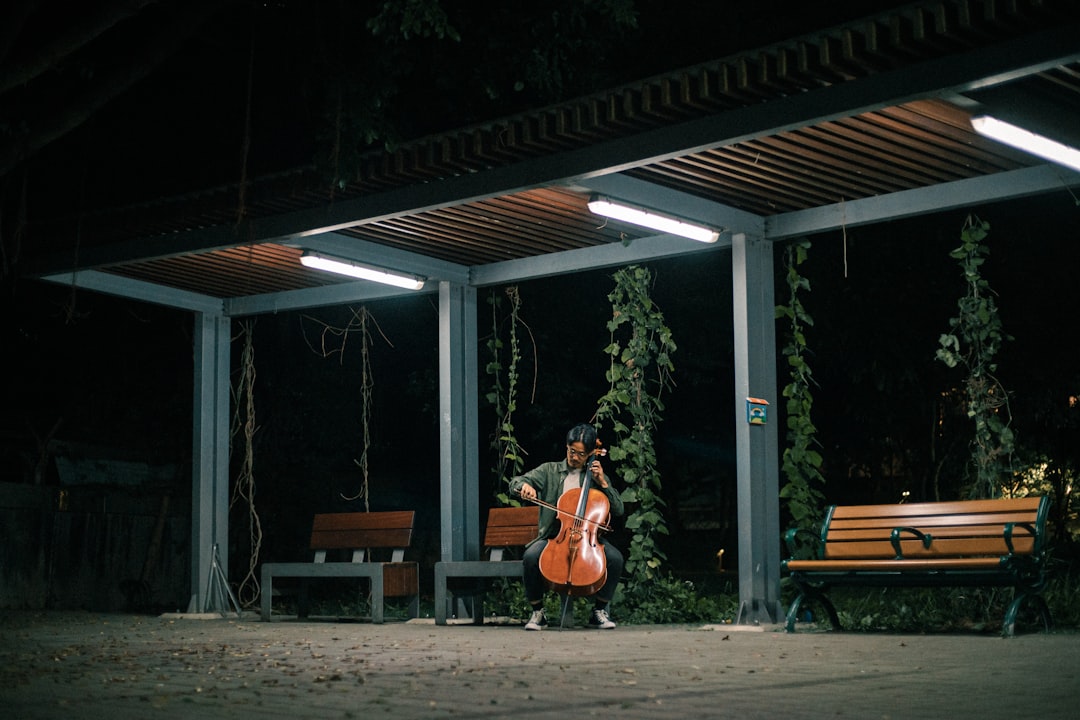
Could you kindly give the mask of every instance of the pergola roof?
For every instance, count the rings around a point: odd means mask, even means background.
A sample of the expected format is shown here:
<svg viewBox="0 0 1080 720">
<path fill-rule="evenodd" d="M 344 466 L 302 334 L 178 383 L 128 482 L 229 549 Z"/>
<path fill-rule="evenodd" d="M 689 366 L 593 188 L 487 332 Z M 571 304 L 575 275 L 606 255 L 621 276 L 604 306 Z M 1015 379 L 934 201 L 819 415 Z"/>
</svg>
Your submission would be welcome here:
<svg viewBox="0 0 1080 720">
<path fill-rule="evenodd" d="M 398 294 L 303 267 L 298 261 L 303 248 L 316 249 L 429 277 L 479 286 L 715 248 L 604 221 L 585 207 L 591 192 L 601 192 L 722 228 L 774 240 L 977 203 L 1047 192 L 1080 182 L 1080 175 L 983 138 L 972 130 L 969 117 L 977 111 L 1014 119 L 1080 147 L 1080 12 L 1071 0 L 946 0 L 918 3 L 864 20 L 495 122 L 433 136 L 363 158 L 350 183 L 331 191 L 312 168 L 124 209 L 98 213 L 82 221 L 76 255 L 70 228 L 56 228 L 30 267 L 35 276 L 194 310 L 213 308 L 233 316 Z"/>
</svg>

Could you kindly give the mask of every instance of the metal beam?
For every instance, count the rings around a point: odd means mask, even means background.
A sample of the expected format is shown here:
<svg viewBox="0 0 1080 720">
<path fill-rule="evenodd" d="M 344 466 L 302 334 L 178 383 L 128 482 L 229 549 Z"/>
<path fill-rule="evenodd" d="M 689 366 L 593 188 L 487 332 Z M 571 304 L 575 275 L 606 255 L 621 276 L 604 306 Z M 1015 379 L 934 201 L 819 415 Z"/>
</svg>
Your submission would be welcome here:
<svg viewBox="0 0 1080 720">
<path fill-rule="evenodd" d="M 1080 174 L 1054 165 L 1042 165 L 889 194 L 787 213 L 765 218 L 765 238 L 776 240 L 909 217 L 994 201 L 1013 199 L 1060 190 L 1065 191 L 1068 187 L 1080 185 Z"/>
<path fill-rule="evenodd" d="M 626 244 L 616 243 L 496 263 L 474 267 L 471 276 L 474 287 L 511 283 L 558 275 L 630 264 L 690 254 L 731 249 L 731 235 L 722 235 L 716 243 L 705 244 L 682 237 L 665 234 L 634 239 Z"/>
<path fill-rule="evenodd" d="M 219 298 L 177 289 L 94 270 L 85 270 L 72 273 L 60 273 L 40 278 L 46 281 L 140 301 L 196 312 L 215 314 L 221 314 L 223 309 L 223 301 Z"/>
<path fill-rule="evenodd" d="M 437 284 L 431 284 L 419 291 L 401 289 L 368 281 L 354 281 L 314 288 L 233 298 L 225 302 L 225 313 L 231 317 L 240 317 L 260 314 L 275 313 L 396 298 L 437 292 Z"/>
</svg>

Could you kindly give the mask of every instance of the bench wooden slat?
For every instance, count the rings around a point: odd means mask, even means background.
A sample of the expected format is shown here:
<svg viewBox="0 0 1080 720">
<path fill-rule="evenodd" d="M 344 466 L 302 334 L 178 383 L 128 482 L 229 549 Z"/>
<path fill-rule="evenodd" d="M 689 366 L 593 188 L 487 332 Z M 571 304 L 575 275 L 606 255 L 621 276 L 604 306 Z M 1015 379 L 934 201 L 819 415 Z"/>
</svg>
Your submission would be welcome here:
<svg viewBox="0 0 1080 720">
<path fill-rule="evenodd" d="M 351 549 L 366 548 L 405 548 L 411 544 L 415 511 L 388 511 L 369 513 L 332 513 L 315 515 L 310 544 L 311 550 Z"/>
<path fill-rule="evenodd" d="M 827 560 L 791 560 L 787 567 L 793 571 L 834 571 L 843 572 L 857 570 L 889 572 L 923 572 L 928 570 L 975 569 L 996 568 L 1001 566 L 1003 562 L 1001 557 L 983 557 L 959 558 L 954 557 L 932 558 L 876 559 L 855 559 L 849 558 L 837 561 Z"/>
<path fill-rule="evenodd" d="M 1000 527 L 996 534 L 972 535 L 956 529 L 941 528 L 932 533 L 931 547 L 926 548 L 922 541 L 907 533 L 902 534 L 900 541 L 903 556 L 936 555 L 948 554 L 963 555 L 1005 555 L 1011 551 L 1005 540 L 1004 533 Z M 825 546 L 824 557 L 830 559 L 841 559 L 847 557 L 892 557 L 896 555 L 896 550 L 888 536 L 891 532 L 850 537 L 841 537 L 830 534 L 829 539 Z M 1012 552 L 1019 554 L 1029 554 L 1035 551 L 1036 538 L 1025 529 L 1017 528 L 1012 537 Z"/>
<path fill-rule="evenodd" d="M 834 560 L 849 558 L 893 558 L 897 554 L 889 539 L 881 540 L 880 535 L 878 540 L 869 541 L 865 540 L 856 542 L 830 542 L 826 544 L 824 554 L 825 559 Z"/>
<path fill-rule="evenodd" d="M 489 513 L 483 544 L 486 549 L 524 546 L 537 536 L 538 528 L 539 508 L 535 506 L 516 508 L 492 508 Z"/>
<path fill-rule="evenodd" d="M 833 519 L 868 517 L 898 517 L 956 515 L 1018 511 L 1035 512 L 1039 507 L 1041 497 L 1026 497 L 1009 499 L 952 501 L 940 502 L 893 504 L 838 506 L 834 508 Z"/>
<path fill-rule="evenodd" d="M 936 537 L 1002 538 L 1005 533 L 1005 524 L 992 525 L 944 526 L 929 526 L 916 523 L 903 526 L 910 527 L 925 531 Z M 899 526 L 893 524 L 871 528 L 845 529 L 836 529 L 830 528 L 827 538 L 827 542 L 856 542 L 862 540 L 877 540 L 890 537 L 893 529 Z M 1015 538 L 1022 536 L 1033 537 L 1032 530 L 1019 523 L 1015 523 L 1011 534 Z"/>
<path fill-rule="evenodd" d="M 408 547 L 411 543 L 412 529 L 369 530 L 346 530 L 316 531 L 312 533 L 310 544 L 311 550 L 324 550 L 366 548 L 401 548 Z"/>
<path fill-rule="evenodd" d="M 1017 523 L 1032 520 L 1032 513 L 1018 511 L 988 514 L 944 516 L 945 515 L 930 515 L 866 517 L 854 519 L 834 518 L 830 526 L 830 531 L 869 529 L 883 527 L 894 527 L 898 524 L 921 528 L 928 527 L 962 527 L 967 526 L 976 527 L 998 528 L 998 532 L 1007 523 Z"/>
<path fill-rule="evenodd" d="M 930 548 L 926 548 L 921 541 L 914 539 L 900 541 L 903 558 L 953 556 L 990 556 L 996 558 L 1009 554 L 1009 549 L 1002 537 L 995 539 L 973 538 L 942 538 L 935 536 Z M 850 543 L 831 543 L 827 546 L 824 559 L 834 561 L 849 558 L 895 558 L 896 550 L 889 541 L 861 541 Z M 1034 549 L 1034 538 L 1029 536 L 1013 539 L 1013 551 L 1017 554 L 1030 554 Z"/>
</svg>

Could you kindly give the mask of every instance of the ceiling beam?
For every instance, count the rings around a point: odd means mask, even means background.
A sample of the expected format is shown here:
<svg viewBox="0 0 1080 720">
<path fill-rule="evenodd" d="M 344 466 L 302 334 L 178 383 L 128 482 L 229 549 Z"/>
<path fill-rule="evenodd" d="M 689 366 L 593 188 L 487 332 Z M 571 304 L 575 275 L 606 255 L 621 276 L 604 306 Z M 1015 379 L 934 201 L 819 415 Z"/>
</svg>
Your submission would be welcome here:
<svg viewBox="0 0 1080 720">
<path fill-rule="evenodd" d="M 224 300 L 202 294 L 190 292 L 96 270 L 85 270 L 72 273 L 59 273 L 41 277 L 46 281 L 154 304 L 163 305 L 189 311 L 220 315 L 224 312 Z"/>
<path fill-rule="evenodd" d="M 472 268 L 472 284 L 478 287 L 519 282 L 558 275 L 632 264 L 696 253 L 731 250 L 731 233 L 723 233 L 716 243 L 706 244 L 678 236 L 666 234 L 636 238 L 627 243 L 616 243 L 488 264 Z"/>
<path fill-rule="evenodd" d="M 1013 199 L 1065 189 L 1080 184 L 1080 174 L 1055 165 L 1037 166 L 872 197 L 771 216 L 765 219 L 765 238 L 776 240 L 937 212 L 989 202 Z"/>
<path fill-rule="evenodd" d="M 422 291 L 406 290 L 369 281 L 352 281 L 326 286 L 290 291 L 233 298 L 225 301 L 225 314 L 232 318 L 262 314 L 269 314 L 322 307 L 334 306 L 434 293 L 438 286 L 437 282 L 427 283 Z"/>
</svg>

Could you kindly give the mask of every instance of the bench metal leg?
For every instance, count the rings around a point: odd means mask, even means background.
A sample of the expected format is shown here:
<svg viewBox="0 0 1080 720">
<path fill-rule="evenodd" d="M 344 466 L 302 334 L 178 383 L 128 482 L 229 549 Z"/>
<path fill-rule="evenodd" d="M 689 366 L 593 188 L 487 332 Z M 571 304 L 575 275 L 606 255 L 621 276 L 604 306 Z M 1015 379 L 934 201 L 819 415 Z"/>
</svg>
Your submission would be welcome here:
<svg viewBox="0 0 1080 720">
<path fill-rule="evenodd" d="M 440 563 L 435 563 L 435 621 L 437 625 L 446 625 L 448 617 L 447 606 L 452 602 L 460 609 L 472 608 L 470 613 L 474 624 L 483 624 L 484 620 L 483 611 L 483 588 L 478 588 L 476 595 L 470 595 L 471 602 L 465 603 L 463 599 L 455 596 L 448 588 L 449 579 L 445 567 Z"/>
<path fill-rule="evenodd" d="M 262 568 L 261 577 L 260 616 L 262 621 L 269 621 L 271 614 L 272 588 L 272 571 L 265 563 Z"/>
<path fill-rule="evenodd" d="M 799 611 L 801 607 L 804 596 L 800 593 L 792 602 L 786 617 L 785 630 L 789 633 L 794 633 Z"/>
<path fill-rule="evenodd" d="M 786 617 L 785 630 L 790 633 L 795 632 L 795 625 L 798 619 L 798 613 L 805 603 L 818 605 L 827 613 L 833 630 L 838 631 L 842 629 L 837 612 L 828 597 L 819 589 L 800 585 L 800 592 L 793 601 Z"/>
<path fill-rule="evenodd" d="M 1024 605 L 1029 604 L 1038 612 L 1043 624 L 1045 632 L 1049 632 L 1052 627 L 1052 621 L 1049 609 L 1044 599 L 1037 593 L 1017 590 L 1016 595 L 1010 604 L 1005 615 L 1002 632 L 1003 637 L 1013 637 L 1015 633 L 1015 628 L 1017 616 Z"/>
<path fill-rule="evenodd" d="M 377 572 L 371 578 L 371 607 L 372 623 L 377 624 L 383 623 L 384 615 L 383 572 Z"/>
<path fill-rule="evenodd" d="M 384 622 L 384 580 L 381 566 L 369 574 L 346 575 L 322 574 L 314 576 L 300 575 L 302 586 L 306 586 L 311 577 L 355 577 L 361 581 L 365 579 L 370 581 L 370 595 L 371 617 L 373 623 L 380 624 Z M 273 578 L 275 569 L 269 563 L 263 565 L 261 575 L 260 617 L 264 621 L 271 620 L 272 606 Z M 413 618 L 419 616 L 419 594 L 411 596 L 410 609 Z M 299 615 L 302 617 L 306 615 L 306 598 L 301 597 Z M 290 576 L 290 570 L 281 570 L 286 577 Z"/>
<path fill-rule="evenodd" d="M 435 619 L 436 625 L 445 625 L 447 621 L 447 577 L 444 569 L 438 561 L 435 565 L 435 596 L 434 601 Z"/>
</svg>

